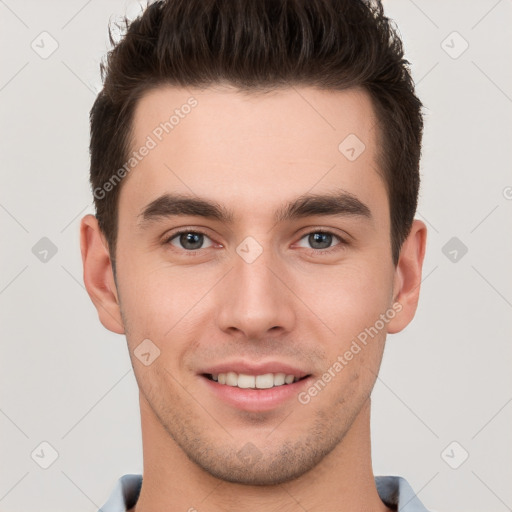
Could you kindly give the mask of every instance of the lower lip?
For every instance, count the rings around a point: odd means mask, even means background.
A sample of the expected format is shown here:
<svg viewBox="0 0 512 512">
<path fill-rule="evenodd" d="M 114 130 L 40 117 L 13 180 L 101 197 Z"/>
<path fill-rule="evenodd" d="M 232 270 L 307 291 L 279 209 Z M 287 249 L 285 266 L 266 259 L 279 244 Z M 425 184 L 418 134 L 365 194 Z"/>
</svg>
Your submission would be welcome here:
<svg viewBox="0 0 512 512">
<path fill-rule="evenodd" d="M 311 376 L 290 384 L 285 384 L 280 386 L 264 389 L 241 388 L 218 383 L 218 382 L 209 379 L 201 374 L 201 378 L 215 395 L 230 405 L 240 409 L 252 412 L 263 412 L 272 410 L 289 400 L 297 397 L 301 390 L 309 385 Z"/>
</svg>

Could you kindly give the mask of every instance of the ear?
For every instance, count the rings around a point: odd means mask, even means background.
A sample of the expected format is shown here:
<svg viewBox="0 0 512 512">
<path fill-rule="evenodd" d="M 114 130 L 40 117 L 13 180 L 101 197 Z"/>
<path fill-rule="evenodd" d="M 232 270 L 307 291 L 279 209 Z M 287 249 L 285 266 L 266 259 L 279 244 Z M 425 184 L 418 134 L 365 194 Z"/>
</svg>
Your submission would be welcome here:
<svg viewBox="0 0 512 512">
<path fill-rule="evenodd" d="M 402 246 L 398 262 L 395 271 L 393 293 L 394 310 L 399 312 L 393 319 L 389 321 L 387 332 L 391 334 L 399 332 L 405 328 L 412 320 L 415 314 L 419 298 L 422 272 L 422 268 L 426 247 L 427 229 L 425 224 L 419 220 L 414 220 L 409 234 Z"/>
<path fill-rule="evenodd" d="M 80 239 L 83 268 L 84 283 L 88 293 L 98 312 L 99 318 L 104 327 L 113 332 L 124 335 L 124 329 L 119 304 L 118 294 L 115 282 L 107 243 L 95 216 L 89 214 L 82 218 L 80 229 Z"/>
</svg>

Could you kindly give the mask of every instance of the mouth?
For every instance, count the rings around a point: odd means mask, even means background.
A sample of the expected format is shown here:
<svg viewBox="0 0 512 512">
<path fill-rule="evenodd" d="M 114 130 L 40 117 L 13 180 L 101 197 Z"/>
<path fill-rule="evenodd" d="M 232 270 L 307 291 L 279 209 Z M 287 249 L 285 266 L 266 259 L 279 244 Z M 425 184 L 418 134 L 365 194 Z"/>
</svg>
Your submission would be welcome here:
<svg viewBox="0 0 512 512">
<path fill-rule="evenodd" d="M 221 373 L 203 373 L 202 376 L 210 380 L 222 385 L 244 389 L 267 389 L 290 385 L 308 378 L 312 374 L 302 375 L 304 376 L 282 373 L 266 373 L 257 375 L 253 375 L 230 371 Z"/>
<path fill-rule="evenodd" d="M 291 407 L 299 393 L 308 386 L 313 379 L 313 374 L 298 366 L 282 361 L 273 361 L 257 362 L 240 359 L 214 364 L 199 370 L 198 375 L 203 383 L 206 396 L 211 396 L 215 401 L 239 410 L 258 413 L 283 410 L 282 407 Z"/>
</svg>

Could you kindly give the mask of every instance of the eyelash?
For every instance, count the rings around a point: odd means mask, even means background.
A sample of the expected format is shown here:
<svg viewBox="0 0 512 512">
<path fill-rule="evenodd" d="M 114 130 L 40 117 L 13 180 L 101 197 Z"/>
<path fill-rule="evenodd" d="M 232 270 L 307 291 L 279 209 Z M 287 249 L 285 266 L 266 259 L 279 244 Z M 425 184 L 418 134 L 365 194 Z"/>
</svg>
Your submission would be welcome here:
<svg viewBox="0 0 512 512">
<path fill-rule="evenodd" d="M 339 241 L 339 243 L 326 249 L 319 249 L 309 248 L 309 250 L 314 252 L 317 255 L 329 254 L 336 251 L 344 248 L 347 244 L 347 242 L 337 234 L 331 231 L 322 229 L 315 229 L 302 235 L 300 240 L 312 234 L 320 234 L 331 235 Z M 183 234 L 198 234 L 210 238 L 205 232 L 198 230 L 182 229 L 165 238 L 164 245 L 170 244 L 172 240 Z M 190 250 L 182 249 L 187 255 L 192 256 L 203 249 Z"/>
</svg>

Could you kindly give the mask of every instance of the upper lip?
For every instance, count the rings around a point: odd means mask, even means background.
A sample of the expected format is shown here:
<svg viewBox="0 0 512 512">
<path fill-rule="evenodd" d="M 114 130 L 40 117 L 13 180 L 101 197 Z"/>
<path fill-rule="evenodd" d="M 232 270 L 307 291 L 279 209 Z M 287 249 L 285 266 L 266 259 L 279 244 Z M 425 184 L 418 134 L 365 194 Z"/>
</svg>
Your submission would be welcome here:
<svg viewBox="0 0 512 512">
<path fill-rule="evenodd" d="M 299 379 L 311 374 L 306 371 L 289 364 L 283 363 L 284 362 L 272 361 L 258 364 L 251 362 L 240 360 L 235 360 L 237 361 L 225 362 L 211 366 L 199 372 L 202 374 L 217 374 L 221 373 L 234 372 L 238 374 L 254 375 L 254 376 L 267 374 L 270 373 L 283 373 L 286 375 L 292 375 Z"/>
</svg>

